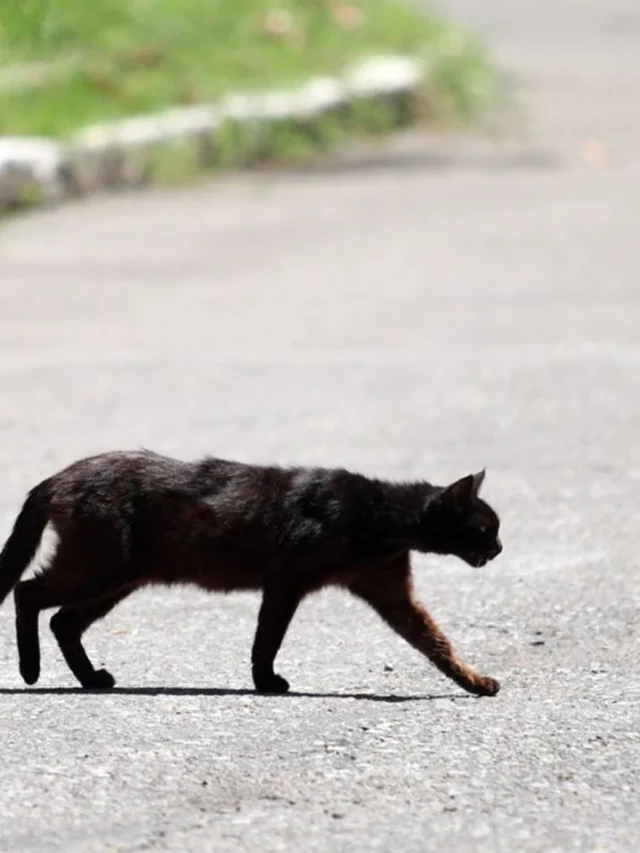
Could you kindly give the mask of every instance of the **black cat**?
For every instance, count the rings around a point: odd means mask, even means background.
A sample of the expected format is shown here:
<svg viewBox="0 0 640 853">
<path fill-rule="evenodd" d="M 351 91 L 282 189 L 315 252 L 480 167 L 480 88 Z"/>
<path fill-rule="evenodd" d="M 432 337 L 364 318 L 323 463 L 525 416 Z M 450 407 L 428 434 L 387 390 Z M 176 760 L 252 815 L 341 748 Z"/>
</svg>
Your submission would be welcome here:
<svg viewBox="0 0 640 853">
<path fill-rule="evenodd" d="M 493 695 L 500 689 L 497 680 L 476 673 L 460 661 L 425 609 L 413 598 L 410 550 L 455 555 L 473 566 L 482 566 L 501 552 L 497 513 L 477 496 L 485 472 L 467 476 L 444 488 L 423 482 L 393 483 L 368 478 L 342 469 L 261 467 L 211 458 L 186 463 L 144 451 L 107 453 L 78 461 L 31 489 L 0 557 L 0 602 L 15 585 L 16 625 L 21 674 L 28 685 L 37 682 L 40 670 L 38 615 L 44 608 L 61 607 L 49 622 L 70 670 L 85 688 L 110 688 L 116 682 L 106 670 L 94 670 L 80 640 L 84 631 L 132 592 L 148 584 L 194 584 L 211 591 L 263 590 L 252 656 L 253 682 L 260 692 L 285 692 L 290 685 L 274 671 L 274 660 L 296 609 L 305 596 L 327 585 L 339 585 L 370 604 L 389 625 L 459 685 L 474 694 Z M 49 521 L 60 538 L 54 556 L 33 580 L 18 581 L 35 555 L 44 530 Z"/>
</svg>

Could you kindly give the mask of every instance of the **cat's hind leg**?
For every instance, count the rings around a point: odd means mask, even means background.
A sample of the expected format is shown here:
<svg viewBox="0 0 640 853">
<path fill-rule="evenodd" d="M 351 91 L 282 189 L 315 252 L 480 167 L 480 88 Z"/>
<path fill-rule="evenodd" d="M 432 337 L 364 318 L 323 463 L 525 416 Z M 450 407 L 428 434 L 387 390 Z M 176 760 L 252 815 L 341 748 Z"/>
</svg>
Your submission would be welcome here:
<svg viewBox="0 0 640 853">
<path fill-rule="evenodd" d="M 50 626 L 66 662 L 73 674 L 83 687 L 108 689 L 115 685 L 115 678 L 105 669 L 96 670 L 88 657 L 81 641 L 82 634 L 96 621 L 104 617 L 120 602 L 137 588 L 130 586 L 111 593 L 91 602 L 66 605 L 51 617 Z"/>
<path fill-rule="evenodd" d="M 47 608 L 89 604 L 133 585 L 128 568 L 113 543 L 96 537 L 91 541 L 69 537 L 62 540 L 50 561 L 34 578 L 19 582 L 14 589 L 17 642 L 21 675 L 27 684 L 33 684 L 38 680 L 40 672 L 40 650 L 38 628 L 39 612 Z"/>
<path fill-rule="evenodd" d="M 20 672 L 23 679 L 29 685 L 36 683 L 40 674 L 40 649 L 38 629 L 39 603 L 33 587 L 34 581 L 29 580 L 19 582 L 14 589 L 15 619 Z"/>
</svg>

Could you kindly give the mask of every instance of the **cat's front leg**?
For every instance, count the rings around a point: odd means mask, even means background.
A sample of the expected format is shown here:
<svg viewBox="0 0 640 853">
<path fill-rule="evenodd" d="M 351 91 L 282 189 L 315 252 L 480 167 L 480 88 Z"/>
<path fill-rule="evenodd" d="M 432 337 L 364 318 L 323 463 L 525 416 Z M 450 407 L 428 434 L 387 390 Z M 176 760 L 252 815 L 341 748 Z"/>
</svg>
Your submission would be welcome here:
<svg viewBox="0 0 640 853">
<path fill-rule="evenodd" d="M 289 682 L 274 671 L 274 662 L 288 627 L 302 597 L 297 590 L 291 588 L 288 577 L 279 576 L 268 583 L 264 591 L 263 598 L 258 617 L 258 622 L 252 652 L 252 675 L 256 691 L 267 693 L 283 693 L 289 690 Z"/>
<path fill-rule="evenodd" d="M 378 573 L 374 571 L 365 578 L 350 585 L 351 591 L 371 605 L 378 613 L 395 631 L 429 659 L 438 669 L 471 694 L 489 696 L 497 694 L 501 688 L 499 682 L 492 678 L 478 673 L 458 659 L 450 642 L 440 630 L 425 608 L 413 598 L 410 568 L 408 558 L 404 565 L 399 565 L 392 570 L 388 567 Z"/>
</svg>

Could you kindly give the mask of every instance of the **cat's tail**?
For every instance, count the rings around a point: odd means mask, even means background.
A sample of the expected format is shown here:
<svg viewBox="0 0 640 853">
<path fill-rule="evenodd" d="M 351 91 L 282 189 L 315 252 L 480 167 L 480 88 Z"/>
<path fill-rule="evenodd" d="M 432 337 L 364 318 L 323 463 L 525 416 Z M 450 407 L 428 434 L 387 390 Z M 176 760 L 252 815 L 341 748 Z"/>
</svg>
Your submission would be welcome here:
<svg viewBox="0 0 640 853">
<path fill-rule="evenodd" d="M 30 491 L 16 520 L 12 531 L 0 555 L 0 604 L 4 601 L 31 562 L 37 550 L 49 518 L 50 496 L 50 480 L 44 480 Z"/>
</svg>

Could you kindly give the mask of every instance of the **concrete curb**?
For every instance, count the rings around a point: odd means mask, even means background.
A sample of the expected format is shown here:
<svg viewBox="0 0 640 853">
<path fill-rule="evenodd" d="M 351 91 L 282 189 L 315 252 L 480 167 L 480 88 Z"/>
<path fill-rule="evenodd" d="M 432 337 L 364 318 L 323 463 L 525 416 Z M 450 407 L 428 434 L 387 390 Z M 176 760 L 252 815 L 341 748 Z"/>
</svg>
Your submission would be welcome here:
<svg viewBox="0 0 640 853">
<path fill-rule="evenodd" d="M 399 124 L 406 119 L 411 100 L 421 92 L 427 77 L 426 66 L 414 57 L 389 55 L 371 57 L 348 66 L 342 75 L 313 78 L 297 88 L 230 94 L 214 104 L 170 109 L 159 113 L 86 127 L 67 144 L 46 138 L 26 137 L 0 137 L 0 211 L 30 205 L 58 203 L 70 197 L 98 192 L 111 188 L 142 185 L 154 178 L 154 162 L 161 151 L 187 145 L 195 168 L 208 168 L 219 162 L 223 129 L 231 126 L 245 136 L 244 166 L 264 160 L 270 131 L 282 125 L 300 128 L 312 138 L 320 120 L 334 115 L 339 122 L 360 104 L 391 106 Z"/>
</svg>

